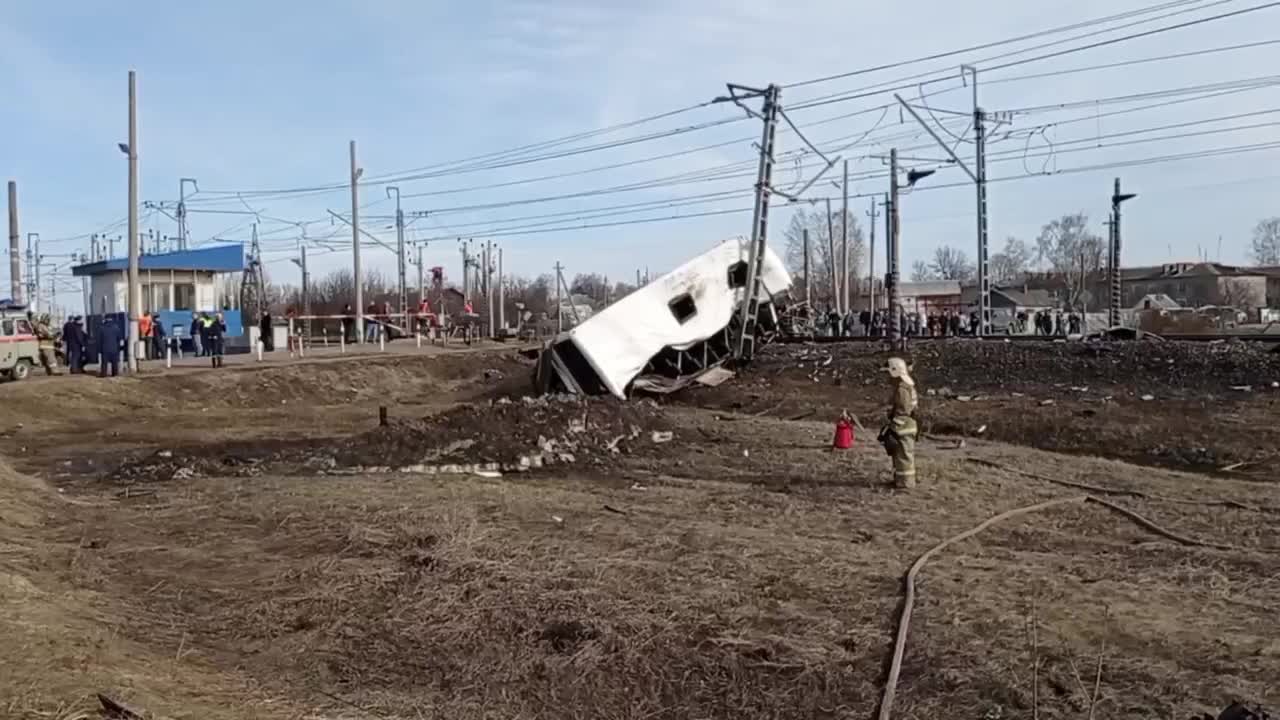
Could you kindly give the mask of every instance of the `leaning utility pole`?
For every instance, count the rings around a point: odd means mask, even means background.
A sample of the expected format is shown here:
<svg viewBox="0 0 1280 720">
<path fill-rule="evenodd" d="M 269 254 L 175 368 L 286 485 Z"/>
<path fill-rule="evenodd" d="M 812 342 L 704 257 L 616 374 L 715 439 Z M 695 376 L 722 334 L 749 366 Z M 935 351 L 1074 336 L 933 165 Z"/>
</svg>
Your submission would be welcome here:
<svg viewBox="0 0 1280 720">
<path fill-rule="evenodd" d="M 772 190 L 772 178 L 776 129 L 780 110 L 780 86 L 770 84 L 766 89 L 752 92 L 763 97 L 761 117 L 763 121 L 762 136 L 757 176 L 746 291 L 740 312 L 735 360 L 749 360 L 754 353 L 755 331 L 759 310 L 760 297 L 763 291 L 763 266 L 767 248 L 767 236 L 770 198 Z M 735 86 L 730 86 L 731 93 Z"/>
<path fill-rule="evenodd" d="M 876 221 L 878 216 L 876 199 L 872 196 L 871 201 L 871 208 L 868 214 L 870 219 L 869 248 L 868 254 L 869 262 L 869 311 L 874 312 L 876 308 L 875 269 L 875 235 Z"/>
<path fill-rule="evenodd" d="M 364 343 L 364 322 L 363 281 L 360 252 L 360 238 L 358 209 L 358 186 L 357 182 L 362 172 L 357 166 L 356 155 L 356 140 L 351 140 L 349 144 L 350 169 L 351 217 L 353 248 L 353 264 L 355 295 L 355 326 L 358 343 Z"/>
<path fill-rule="evenodd" d="M 807 228 L 802 229 L 803 247 L 803 272 L 805 280 L 805 301 L 806 307 L 811 309 L 811 296 L 812 280 L 810 270 L 810 257 L 809 232 Z"/>
<path fill-rule="evenodd" d="M 407 262 L 404 235 L 405 225 L 403 212 L 401 208 L 399 187 L 386 187 L 387 196 L 389 199 L 394 191 L 396 203 L 395 224 L 397 236 L 397 268 L 399 312 L 407 315 L 408 309 L 407 305 L 406 270 Z"/>
<path fill-rule="evenodd" d="M 128 287 L 128 364 L 131 372 L 137 372 L 139 368 L 141 293 L 139 279 L 138 184 L 138 155 L 136 113 L 136 71 L 130 70 L 128 76 L 129 96 L 128 119 L 128 223 L 128 263 L 127 267 Z"/>
<path fill-rule="evenodd" d="M 887 241 L 889 253 L 889 263 L 886 276 L 887 309 L 889 317 L 889 339 L 895 347 L 901 342 L 901 330 L 899 300 L 899 272 L 900 252 L 899 241 L 900 235 L 898 170 L 897 149 L 893 147 L 890 151 L 890 190 L 887 214 L 890 232 Z"/>
<path fill-rule="evenodd" d="M 9 181 L 7 187 L 8 195 L 9 256 L 11 297 L 15 303 L 22 303 L 23 295 L 21 283 L 21 260 L 19 254 L 19 224 L 17 200 L 17 181 Z"/>
<path fill-rule="evenodd" d="M 835 241 L 830 199 L 828 196 L 825 200 L 828 234 L 829 268 L 831 275 L 831 299 L 833 307 L 839 312 L 840 284 L 840 276 L 837 267 L 837 247 Z"/>
<path fill-rule="evenodd" d="M 849 276 L 848 215 L 849 217 L 848 204 L 849 199 L 848 192 L 848 163 L 846 159 L 843 163 L 843 171 L 842 238 L 841 263 L 842 306 L 841 311 L 842 317 L 850 312 L 850 301 L 851 285 Z"/>
</svg>

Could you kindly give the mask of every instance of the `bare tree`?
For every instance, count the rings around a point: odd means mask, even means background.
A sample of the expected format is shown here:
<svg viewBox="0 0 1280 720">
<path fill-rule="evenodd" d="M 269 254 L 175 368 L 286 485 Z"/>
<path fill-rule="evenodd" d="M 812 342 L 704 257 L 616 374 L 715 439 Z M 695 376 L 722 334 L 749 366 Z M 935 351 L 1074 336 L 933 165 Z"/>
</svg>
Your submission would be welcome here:
<svg viewBox="0 0 1280 720">
<path fill-rule="evenodd" d="M 1261 303 L 1262 298 L 1256 288 L 1242 278 L 1225 278 L 1219 284 L 1219 304 L 1226 306 L 1248 311 L 1258 307 Z"/>
<path fill-rule="evenodd" d="M 937 279 L 929 264 L 922 260 L 917 260 L 912 264 L 911 281 L 916 282 L 922 282 Z"/>
<path fill-rule="evenodd" d="M 1066 300 L 1069 307 L 1078 309 L 1089 302 L 1088 279 L 1096 275 L 1101 269 L 1104 246 L 1102 238 L 1088 230 L 1088 216 L 1082 212 L 1063 216 L 1043 226 L 1036 241 L 1035 256 L 1037 263 L 1048 268 L 1052 272 L 1062 278 L 1066 291 Z"/>
<path fill-rule="evenodd" d="M 989 260 L 991 277 L 994 283 L 1010 283 L 1020 280 L 1029 268 L 1033 253 L 1025 242 L 1015 237 L 1011 236 L 1006 239 L 1004 249 L 992 255 Z"/>
<path fill-rule="evenodd" d="M 597 302 L 604 302 L 608 293 L 607 281 L 602 275 L 595 273 L 580 273 L 575 276 L 569 285 L 570 293 L 584 295 Z"/>
<path fill-rule="evenodd" d="M 825 212 L 819 211 L 806 212 L 802 207 L 794 213 L 784 235 L 786 243 L 785 263 L 793 275 L 800 276 L 804 267 L 803 233 L 806 228 L 809 232 L 810 260 L 810 269 L 813 276 L 811 292 L 815 303 L 834 305 L 835 301 L 832 291 L 833 271 L 838 269 L 843 258 L 842 243 L 842 219 L 840 211 L 833 211 L 829 224 Z M 850 284 L 849 297 L 855 301 L 862 290 L 862 269 L 866 256 L 866 245 L 862 228 L 853 212 L 848 214 L 848 276 Z M 836 257 L 832 259 L 829 229 L 834 231 Z"/>
<path fill-rule="evenodd" d="M 1253 261 L 1260 265 L 1280 265 L 1280 217 L 1271 217 L 1259 221 L 1253 231 L 1251 254 Z"/>
<path fill-rule="evenodd" d="M 976 273 L 976 268 L 963 251 L 946 245 L 942 245 L 935 249 L 933 260 L 928 266 L 933 279 L 946 280 L 955 280 L 963 282 L 971 281 Z"/>
</svg>

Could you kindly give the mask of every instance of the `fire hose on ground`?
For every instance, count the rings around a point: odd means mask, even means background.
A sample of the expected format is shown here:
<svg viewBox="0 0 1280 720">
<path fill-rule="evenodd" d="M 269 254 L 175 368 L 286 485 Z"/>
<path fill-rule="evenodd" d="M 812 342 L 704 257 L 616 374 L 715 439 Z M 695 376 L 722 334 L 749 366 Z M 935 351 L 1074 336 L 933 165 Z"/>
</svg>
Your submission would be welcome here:
<svg viewBox="0 0 1280 720">
<path fill-rule="evenodd" d="M 996 515 L 965 531 L 944 540 L 920 555 L 907 571 L 905 578 L 905 592 L 891 661 L 880 705 L 878 720 L 890 720 L 915 601 L 917 576 L 930 559 L 951 545 L 972 537 L 993 525 L 1009 519 L 1071 504 L 1096 504 L 1124 517 L 1145 530 L 1184 546 L 1248 552 L 1245 548 L 1189 538 L 1170 531 L 1141 515 L 1093 494 L 1081 494 L 1012 509 Z M 1258 510 L 1234 501 L 1210 501 L 1172 500 L 1176 502 L 1212 506 L 1227 506 L 1251 510 Z M 1081 484 L 1038 476 L 1033 476 L 1052 483 L 1077 487 Z M 988 461 L 981 461 L 982 464 L 1012 472 L 1025 473 Z M 1141 493 L 1125 491 L 1121 494 L 1142 497 L 1152 497 Z M 1098 491 L 1111 492 L 1103 488 L 1090 488 Z"/>
</svg>

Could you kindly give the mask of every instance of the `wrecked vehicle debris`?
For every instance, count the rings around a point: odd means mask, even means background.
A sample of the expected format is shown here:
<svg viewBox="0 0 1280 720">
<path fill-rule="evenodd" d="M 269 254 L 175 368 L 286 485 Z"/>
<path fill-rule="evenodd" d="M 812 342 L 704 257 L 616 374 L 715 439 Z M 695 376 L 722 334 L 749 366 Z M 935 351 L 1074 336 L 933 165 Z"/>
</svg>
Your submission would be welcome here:
<svg viewBox="0 0 1280 720">
<path fill-rule="evenodd" d="M 706 376 L 708 386 L 727 379 L 722 366 L 733 356 L 738 330 L 738 311 L 747 299 L 749 244 L 741 238 L 722 243 L 651 282 L 548 343 L 540 354 L 534 382 L 540 393 L 565 392 L 581 395 L 611 394 L 624 399 L 632 389 L 661 394 L 672 392 Z M 761 291 L 755 333 L 757 343 L 771 339 L 779 325 L 773 297 L 785 292 L 792 281 L 781 259 L 767 247 L 762 262 Z"/>
</svg>

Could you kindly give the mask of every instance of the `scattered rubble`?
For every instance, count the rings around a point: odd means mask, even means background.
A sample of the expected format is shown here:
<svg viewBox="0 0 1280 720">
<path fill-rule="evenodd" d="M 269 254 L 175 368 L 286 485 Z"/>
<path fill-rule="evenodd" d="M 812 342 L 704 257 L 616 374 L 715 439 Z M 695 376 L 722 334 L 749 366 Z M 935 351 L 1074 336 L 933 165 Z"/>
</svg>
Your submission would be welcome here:
<svg viewBox="0 0 1280 720">
<path fill-rule="evenodd" d="M 108 475 L 109 480 L 122 484 L 175 481 L 200 476 L 254 476 L 264 472 L 338 475 L 383 472 L 435 474 L 471 474 L 496 478 L 505 472 L 522 472 L 555 465 L 580 463 L 597 466 L 612 462 L 617 455 L 656 451 L 655 446 L 671 442 L 675 437 L 661 410 L 653 401 L 627 402 L 610 398 L 584 399 L 568 395 L 552 395 L 539 398 L 525 397 L 518 403 L 503 397 L 490 403 L 460 406 L 437 416 L 411 421 L 400 421 L 352 437 L 296 441 L 277 441 L 161 451 L 123 463 Z"/>
</svg>

